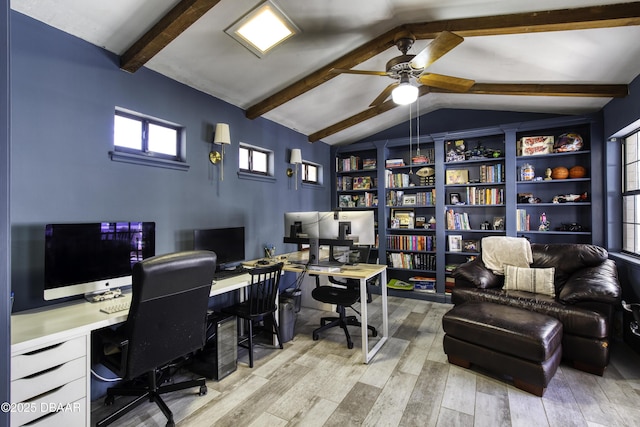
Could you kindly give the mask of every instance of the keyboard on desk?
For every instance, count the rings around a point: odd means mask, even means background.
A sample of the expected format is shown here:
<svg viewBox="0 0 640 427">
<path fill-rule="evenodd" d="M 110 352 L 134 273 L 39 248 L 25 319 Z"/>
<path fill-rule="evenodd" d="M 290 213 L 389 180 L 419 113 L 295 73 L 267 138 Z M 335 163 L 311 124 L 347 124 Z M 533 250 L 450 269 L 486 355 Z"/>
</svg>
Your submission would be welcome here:
<svg viewBox="0 0 640 427">
<path fill-rule="evenodd" d="M 214 273 L 213 281 L 214 280 L 221 280 L 241 275 L 246 273 L 250 270 L 248 268 L 241 266 L 232 270 L 221 270 Z"/>
<path fill-rule="evenodd" d="M 125 301 L 121 301 L 115 302 L 115 301 L 106 306 L 101 308 L 100 311 L 104 313 L 111 314 L 118 312 L 125 311 L 129 311 L 131 302 L 132 301 L 129 300 Z"/>
</svg>

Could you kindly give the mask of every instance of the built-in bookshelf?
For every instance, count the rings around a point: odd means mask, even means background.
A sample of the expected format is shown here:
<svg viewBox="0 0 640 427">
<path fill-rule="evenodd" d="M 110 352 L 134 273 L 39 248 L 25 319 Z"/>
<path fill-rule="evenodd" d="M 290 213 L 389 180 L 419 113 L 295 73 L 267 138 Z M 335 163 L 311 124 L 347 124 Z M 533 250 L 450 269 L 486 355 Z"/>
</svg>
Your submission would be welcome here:
<svg viewBox="0 0 640 427">
<path fill-rule="evenodd" d="M 599 116 L 574 116 L 419 136 L 420 147 L 407 139 L 387 140 L 363 143 L 333 149 L 336 156 L 336 208 L 345 209 L 339 205 L 340 196 L 363 195 L 370 191 L 372 207 L 355 205 L 350 209 L 375 208 L 377 215 L 381 263 L 387 263 L 389 279 L 401 280 L 410 290 L 412 284 L 437 282 L 435 287 L 427 285 L 428 291 L 390 290 L 392 294 L 446 301 L 453 282 L 451 272 L 460 264 L 479 256 L 483 237 L 499 235 L 522 236 L 539 243 L 569 242 L 603 244 L 603 231 L 593 227 L 592 205 L 602 201 L 604 192 L 602 167 L 597 160 L 602 154 L 602 125 Z M 364 169 L 363 159 L 378 159 L 367 163 L 374 169 Z M 345 177 L 351 178 L 351 190 L 344 186 Z M 553 179 L 548 179 L 548 169 L 552 172 L 559 168 Z M 563 168 L 567 169 L 567 178 L 560 178 Z M 550 148 L 539 147 L 552 141 Z M 561 140 L 568 143 L 559 150 Z M 353 189 L 354 181 L 358 182 L 358 189 Z"/>
</svg>

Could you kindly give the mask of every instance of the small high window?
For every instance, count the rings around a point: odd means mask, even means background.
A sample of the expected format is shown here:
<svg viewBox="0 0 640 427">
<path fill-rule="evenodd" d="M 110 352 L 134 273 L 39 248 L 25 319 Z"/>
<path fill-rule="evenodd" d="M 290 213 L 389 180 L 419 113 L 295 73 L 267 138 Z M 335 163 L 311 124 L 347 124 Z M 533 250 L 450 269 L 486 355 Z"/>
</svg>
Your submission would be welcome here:
<svg viewBox="0 0 640 427">
<path fill-rule="evenodd" d="M 239 170 L 242 172 L 268 176 L 273 175 L 273 160 L 272 158 L 273 154 L 271 151 L 244 144 L 241 144 L 239 148 Z"/>
<path fill-rule="evenodd" d="M 318 165 L 303 161 L 302 166 L 302 181 L 305 183 L 315 184 L 319 184 L 319 169 Z"/>
<path fill-rule="evenodd" d="M 123 152 L 171 160 L 184 161 L 184 155 L 182 148 L 183 127 L 178 125 L 140 115 L 130 112 L 116 110 L 114 117 L 114 150 Z"/>
</svg>

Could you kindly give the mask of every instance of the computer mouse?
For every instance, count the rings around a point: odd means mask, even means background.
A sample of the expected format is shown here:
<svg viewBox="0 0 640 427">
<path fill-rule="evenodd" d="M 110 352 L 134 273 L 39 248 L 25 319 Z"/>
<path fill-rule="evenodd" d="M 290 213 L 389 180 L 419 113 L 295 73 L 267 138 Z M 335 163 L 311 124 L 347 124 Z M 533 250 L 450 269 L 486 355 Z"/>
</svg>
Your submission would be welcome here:
<svg viewBox="0 0 640 427">
<path fill-rule="evenodd" d="M 262 265 L 268 265 L 269 263 L 268 261 L 264 260 L 260 260 L 255 264 Z"/>
</svg>

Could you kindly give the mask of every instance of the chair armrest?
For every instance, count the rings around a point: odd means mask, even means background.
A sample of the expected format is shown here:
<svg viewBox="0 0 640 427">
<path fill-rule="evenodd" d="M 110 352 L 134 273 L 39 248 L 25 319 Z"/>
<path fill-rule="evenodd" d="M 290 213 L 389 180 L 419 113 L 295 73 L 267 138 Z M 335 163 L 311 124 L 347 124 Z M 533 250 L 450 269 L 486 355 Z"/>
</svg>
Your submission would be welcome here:
<svg viewBox="0 0 640 427">
<path fill-rule="evenodd" d="M 456 286 L 461 285 L 461 287 L 474 287 L 483 289 L 496 288 L 500 288 L 503 284 L 503 277 L 495 275 L 493 272 L 486 268 L 484 264 L 479 257 L 471 261 L 460 265 L 453 271 L 452 275 L 456 280 Z"/>
<path fill-rule="evenodd" d="M 610 304 L 620 304 L 622 292 L 618 279 L 616 266 L 614 260 L 605 260 L 602 264 L 592 267 L 587 267 L 579 270 L 572 274 L 560 291 L 558 298 L 563 304 L 573 304 L 588 301 Z"/>
</svg>

